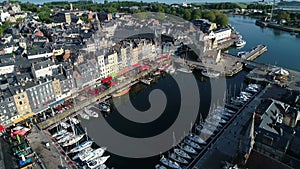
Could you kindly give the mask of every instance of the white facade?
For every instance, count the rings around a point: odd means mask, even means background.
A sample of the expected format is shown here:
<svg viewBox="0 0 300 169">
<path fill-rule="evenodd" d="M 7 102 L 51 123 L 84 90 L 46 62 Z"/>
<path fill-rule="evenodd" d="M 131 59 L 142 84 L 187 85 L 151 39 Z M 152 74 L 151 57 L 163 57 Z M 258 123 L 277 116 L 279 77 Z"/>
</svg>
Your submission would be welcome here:
<svg viewBox="0 0 300 169">
<path fill-rule="evenodd" d="M 108 76 L 106 71 L 106 67 L 104 59 L 104 55 L 101 55 L 97 57 L 99 69 L 99 78 L 102 79 L 107 77 Z"/>
<path fill-rule="evenodd" d="M 11 73 L 15 72 L 14 71 L 14 65 L 9 65 L 5 66 L 1 66 L 0 69 L 0 75 Z"/>
<path fill-rule="evenodd" d="M 32 69 L 32 73 L 34 77 L 35 78 L 37 79 L 41 77 L 45 77 L 47 75 L 52 76 L 53 72 L 52 73 L 52 69 L 55 69 L 59 67 L 59 65 L 50 65 L 52 66 L 48 66 L 43 68 L 37 69 L 39 70 Z"/>
<path fill-rule="evenodd" d="M 5 22 L 8 17 L 10 17 L 10 14 L 7 12 L 0 11 L 0 14 L 1 22 Z"/>
<path fill-rule="evenodd" d="M 28 59 L 44 58 L 48 58 L 52 56 L 53 54 L 53 52 L 49 53 L 45 53 L 30 55 L 28 55 Z"/>
<path fill-rule="evenodd" d="M 231 29 L 223 29 L 225 30 L 218 31 L 214 33 L 215 35 L 216 40 L 218 41 L 226 39 L 229 39 L 231 36 Z"/>
</svg>

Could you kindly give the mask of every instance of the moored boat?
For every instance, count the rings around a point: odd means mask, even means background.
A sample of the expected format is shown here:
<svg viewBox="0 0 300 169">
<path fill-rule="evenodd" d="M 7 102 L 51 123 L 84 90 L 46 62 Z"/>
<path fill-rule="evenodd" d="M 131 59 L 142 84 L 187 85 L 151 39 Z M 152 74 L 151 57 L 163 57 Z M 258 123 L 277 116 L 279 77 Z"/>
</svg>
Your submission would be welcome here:
<svg viewBox="0 0 300 169">
<path fill-rule="evenodd" d="M 173 153 L 172 152 L 169 156 L 169 158 L 175 161 L 176 162 L 183 163 L 181 164 L 186 164 L 189 162 L 187 160 Z"/>
<path fill-rule="evenodd" d="M 86 141 L 80 144 L 69 151 L 69 153 L 75 153 L 83 150 L 87 148 L 92 146 L 93 142 L 94 141 L 89 140 L 87 141 Z"/>
<path fill-rule="evenodd" d="M 175 162 L 164 157 L 163 156 L 160 160 L 160 162 L 167 166 L 171 168 L 178 169 L 182 169 L 179 164 Z"/>
<path fill-rule="evenodd" d="M 202 75 L 210 78 L 216 78 L 220 76 L 220 73 L 206 70 L 203 70 L 201 73 Z"/>
<path fill-rule="evenodd" d="M 63 146 L 64 147 L 72 145 L 76 143 L 81 140 L 84 136 L 84 134 L 79 134 L 81 135 L 77 135 L 72 138 L 64 143 Z"/>
<path fill-rule="evenodd" d="M 130 91 L 131 88 L 129 87 L 125 87 L 127 88 L 123 88 L 118 90 L 114 93 L 113 92 L 112 97 L 118 97 L 122 96 L 126 94 Z"/>
<path fill-rule="evenodd" d="M 94 169 L 100 166 L 101 165 L 102 165 L 111 157 L 109 156 L 105 156 L 103 157 L 97 158 L 93 160 L 87 162 L 87 166 L 91 169 Z"/>
<path fill-rule="evenodd" d="M 187 153 L 180 149 L 175 148 L 174 151 L 175 155 L 176 153 L 177 155 L 187 159 L 191 159 L 191 158 Z"/>
<path fill-rule="evenodd" d="M 246 41 L 245 41 L 241 39 L 239 39 L 235 44 L 236 47 L 241 47 L 246 45 Z"/>
</svg>

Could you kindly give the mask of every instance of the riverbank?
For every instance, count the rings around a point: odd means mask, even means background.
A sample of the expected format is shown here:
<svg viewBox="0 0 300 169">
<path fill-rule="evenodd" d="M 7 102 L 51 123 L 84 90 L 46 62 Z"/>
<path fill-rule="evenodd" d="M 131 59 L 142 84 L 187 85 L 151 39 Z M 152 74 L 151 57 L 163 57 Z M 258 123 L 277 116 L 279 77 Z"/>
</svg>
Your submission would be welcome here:
<svg viewBox="0 0 300 169">
<path fill-rule="evenodd" d="M 291 27 L 278 24 L 273 24 L 259 20 L 256 20 L 255 24 L 262 27 L 267 27 L 271 28 L 285 31 L 289 32 L 298 33 L 300 34 L 300 28 L 295 28 Z"/>
</svg>

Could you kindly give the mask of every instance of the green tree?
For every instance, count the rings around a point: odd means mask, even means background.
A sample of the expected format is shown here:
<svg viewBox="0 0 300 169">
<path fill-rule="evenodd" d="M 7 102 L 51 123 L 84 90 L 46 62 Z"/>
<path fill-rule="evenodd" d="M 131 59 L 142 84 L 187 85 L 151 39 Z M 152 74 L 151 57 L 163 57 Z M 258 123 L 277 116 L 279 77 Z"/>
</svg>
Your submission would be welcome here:
<svg viewBox="0 0 300 169">
<path fill-rule="evenodd" d="M 225 14 L 220 13 L 220 15 L 219 13 L 216 17 L 216 23 L 222 26 L 224 26 L 228 25 L 229 20 L 227 15 Z"/>
<path fill-rule="evenodd" d="M 192 19 L 200 19 L 201 17 L 201 10 L 199 9 L 194 9 L 192 12 Z"/>
<path fill-rule="evenodd" d="M 192 18 L 192 17 L 191 13 L 189 9 L 185 9 L 184 11 L 183 18 L 186 20 L 191 20 Z"/>
<path fill-rule="evenodd" d="M 51 21 L 50 17 L 50 13 L 43 11 L 44 12 L 40 12 L 38 15 L 38 16 L 40 20 L 40 21 L 48 23 Z"/>
<path fill-rule="evenodd" d="M 215 13 L 213 11 L 209 10 L 205 10 L 202 16 L 203 16 L 203 18 L 207 19 L 212 22 L 215 22 L 216 18 Z"/>
</svg>

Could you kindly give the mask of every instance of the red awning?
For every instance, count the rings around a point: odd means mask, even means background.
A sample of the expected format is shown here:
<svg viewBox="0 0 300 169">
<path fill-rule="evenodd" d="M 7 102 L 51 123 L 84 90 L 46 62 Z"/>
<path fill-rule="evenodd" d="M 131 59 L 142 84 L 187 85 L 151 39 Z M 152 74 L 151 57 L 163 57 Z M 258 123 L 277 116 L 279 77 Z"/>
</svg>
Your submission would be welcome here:
<svg viewBox="0 0 300 169">
<path fill-rule="evenodd" d="M 143 65 L 145 66 L 140 67 L 141 72 L 142 71 L 147 69 L 151 67 L 147 65 Z"/>
<path fill-rule="evenodd" d="M 28 132 L 24 130 L 17 130 L 15 131 L 11 134 L 16 135 L 23 136 Z"/>
<path fill-rule="evenodd" d="M 111 86 L 115 85 L 116 83 L 117 85 L 117 82 L 113 82 L 109 81 L 108 85 Z"/>
<path fill-rule="evenodd" d="M 5 130 L 4 126 L 0 125 L 0 132 L 3 132 Z"/>
<path fill-rule="evenodd" d="M 110 76 L 101 80 L 101 83 L 105 83 L 112 80 L 112 77 Z"/>
<path fill-rule="evenodd" d="M 137 64 L 132 65 L 133 68 L 136 68 L 141 66 L 141 65 L 137 63 Z"/>
<path fill-rule="evenodd" d="M 118 76 L 120 76 L 124 74 L 125 73 L 129 72 L 130 70 L 130 68 L 126 68 L 118 72 Z"/>
</svg>

